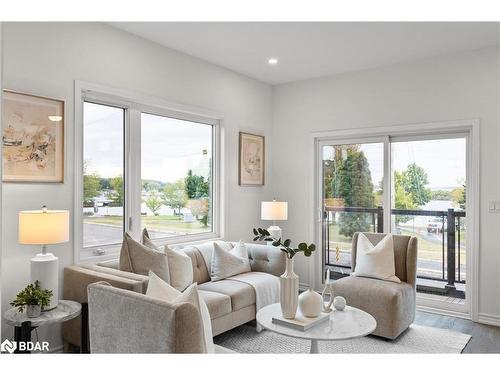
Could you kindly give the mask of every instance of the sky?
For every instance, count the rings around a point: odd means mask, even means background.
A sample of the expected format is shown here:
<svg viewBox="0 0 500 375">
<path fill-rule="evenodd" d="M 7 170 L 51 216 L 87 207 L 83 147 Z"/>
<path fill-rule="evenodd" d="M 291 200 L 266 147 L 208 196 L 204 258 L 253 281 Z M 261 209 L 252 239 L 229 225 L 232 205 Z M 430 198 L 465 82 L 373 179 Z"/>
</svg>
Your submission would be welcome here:
<svg viewBox="0 0 500 375">
<path fill-rule="evenodd" d="M 212 126 L 198 123 L 147 114 L 142 114 L 141 123 L 141 173 L 143 179 L 151 179 L 166 182 L 173 182 L 186 176 L 188 169 L 193 169 L 195 173 L 208 175 L 209 171 L 208 165 L 212 146 Z M 87 164 L 88 172 L 96 172 L 102 177 L 112 177 L 123 173 L 123 134 L 124 110 L 117 108 L 90 103 L 85 103 L 84 110 L 84 159 Z"/>
<path fill-rule="evenodd" d="M 393 170 L 402 171 L 406 169 L 409 164 L 414 163 L 420 166 L 426 171 L 429 182 L 428 187 L 432 189 L 449 188 L 460 186 L 465 181 L 466 173 L 466 142 L 465 138 L 446 139 L 404 142 L 391 142 L 392 164 Z M 360 148 L 364 153 L 368 160 L 374 185 L 378 185 L 383 177 L 383 143 L 369 143 L 362 144 Z"/>
</svg>

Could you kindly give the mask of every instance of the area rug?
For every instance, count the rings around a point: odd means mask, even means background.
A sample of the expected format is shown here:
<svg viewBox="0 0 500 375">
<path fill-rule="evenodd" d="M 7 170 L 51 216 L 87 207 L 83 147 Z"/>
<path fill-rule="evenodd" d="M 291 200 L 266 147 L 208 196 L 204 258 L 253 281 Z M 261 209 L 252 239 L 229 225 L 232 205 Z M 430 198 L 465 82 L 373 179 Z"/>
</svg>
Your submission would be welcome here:
<svg viewBox="0 0 500 375">
<path fill-rule="evenodd" d="M 455 331 L 424 326 L 414 324 L 396 340 L 391 341 L 371 336 L 356 339 L 333 342 L 319 342 L 320 353 L 344 354 L 353 353 L 385 353 L 389 354 L 408 353 L 461 353 L 472 336 Z M 246 324 L 215 337 L 214 343 L 239 353 L 275 353 L 279 354 L 294 353 L 308 353 L 310 349 L 310 341 L 302 339 L 287 337 L 267 330 L 257 333 L 255 327 L 248 324 Z"/>
</svg>

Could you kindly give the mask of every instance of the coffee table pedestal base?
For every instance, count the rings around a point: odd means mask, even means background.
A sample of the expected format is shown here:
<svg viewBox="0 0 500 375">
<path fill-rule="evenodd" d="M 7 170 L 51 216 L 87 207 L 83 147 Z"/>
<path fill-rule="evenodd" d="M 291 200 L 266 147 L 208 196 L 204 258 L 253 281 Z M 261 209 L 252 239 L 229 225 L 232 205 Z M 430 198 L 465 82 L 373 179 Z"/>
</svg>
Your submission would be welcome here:
<svg viewBox="0 0 500 375">
<path fill-rule="evenodd" d="M 310 352 L 311 354 L 315 354 L 319 353 L 319 344 L 318 340 L 313 340 L 315 339 L 311 340 L 311 345 Z"/>
</svg>

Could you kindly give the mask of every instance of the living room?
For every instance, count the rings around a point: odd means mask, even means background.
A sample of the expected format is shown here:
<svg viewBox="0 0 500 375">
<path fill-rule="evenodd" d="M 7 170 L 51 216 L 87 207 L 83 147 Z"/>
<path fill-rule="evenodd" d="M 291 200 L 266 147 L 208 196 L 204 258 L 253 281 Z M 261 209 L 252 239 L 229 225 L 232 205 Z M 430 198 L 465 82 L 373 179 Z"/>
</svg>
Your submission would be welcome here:
<svg viewBox="0 0 500 375">
<path fill-rule="evenodd" d="M 492 173 L 498 166 L 500 99 L 500 27 L 498 22 L 460 22 L 448 19 L 432 22 L 122 22 L 124 18 L 106 22 L 1 22 L 2 167 L 1 338 L 3 353 L 16 352 L 67 354 L 127 353 L 334 354 L 423 354 L 500 353 L 500 256 L 497 249 L 500 202 L 500 180 Z"/>
</svg>

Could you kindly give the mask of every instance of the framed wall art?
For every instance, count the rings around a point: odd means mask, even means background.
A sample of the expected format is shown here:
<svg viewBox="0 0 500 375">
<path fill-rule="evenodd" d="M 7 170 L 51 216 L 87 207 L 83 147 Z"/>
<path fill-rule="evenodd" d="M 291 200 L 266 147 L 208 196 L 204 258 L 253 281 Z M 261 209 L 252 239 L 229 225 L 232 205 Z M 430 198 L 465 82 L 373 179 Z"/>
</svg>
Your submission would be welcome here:
<svg viewBox="0 0 500 375">
<path fill-rule="evenodd" d="M 3 132 L 2 136 L 3 148 L 3 182 L 64 182 L 64 101 L 5 90 L 3 94 Z"/>
<path fill-rule="evenodd" d="M 258 135 L 241 132 L 239 134 L 239 185 L 244 186 L 260 186 L 264 185 L 265 175 L 265 137 Z"/>
</svg>

